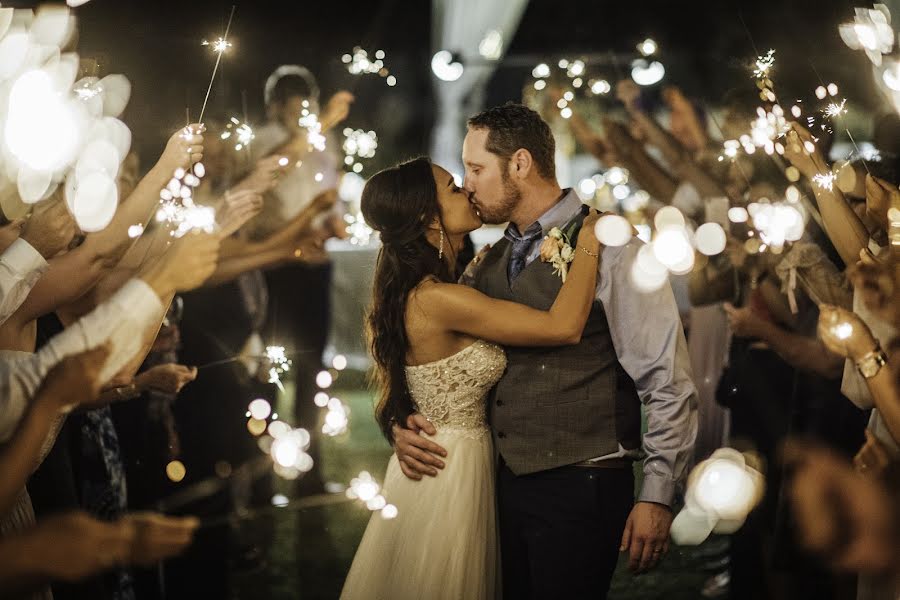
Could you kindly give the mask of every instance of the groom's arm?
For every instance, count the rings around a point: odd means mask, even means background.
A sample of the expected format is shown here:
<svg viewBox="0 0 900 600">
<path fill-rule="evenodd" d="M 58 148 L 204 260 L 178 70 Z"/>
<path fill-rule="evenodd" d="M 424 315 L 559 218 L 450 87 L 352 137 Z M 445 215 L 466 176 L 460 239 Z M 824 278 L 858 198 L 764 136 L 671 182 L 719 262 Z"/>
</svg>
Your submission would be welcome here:
<svg viewBox="0 0 900 600">
<path fill-rule="evenodd" d="M 647 456 L 644 462 L 644 482 L 637 500 L 671 506 L 677 484 L 684 476 L 693 451 L 697 429 L 696 389 L 693 383 L 686 343 L 674 295 L 668 282 L 656 291 L 644 292 L 637 289 L 631 281 L 632 264 L 644 243 L 635 237 L 625 246 L 604 248 L 598 287 L 598 300 L 603 304 L 619 362 L 635 383 L 640 400 L 644 405 L 648 426 L 642 442 Z"/>
<path fill-rule="evenodd" d="M 643 446 L 647 456 L 643 464 L 644 478 L 638 500 L 627 520 L 619 550 L 629 553 L 629 566 L 632 571 L 643 572 L 655 566 L 668 549 L 669 531 L 673 517 L 671 507 L 677 483 L 684 477 L 693 450 L 697 429 L 696 389 L 693 384 L 686 344 L 674 296 L 668 282 L 657 291 L 642 292 L 631 283 L 631 269 L 643 242 L 636 238 L 623 247 L 606 247 L 601 261 L 598 300 L 603 304 L 619 362 L 634 381 L 641 401 L 644 405 L 648 424 L 647 432 L 643 437 Z"/>
</svg>

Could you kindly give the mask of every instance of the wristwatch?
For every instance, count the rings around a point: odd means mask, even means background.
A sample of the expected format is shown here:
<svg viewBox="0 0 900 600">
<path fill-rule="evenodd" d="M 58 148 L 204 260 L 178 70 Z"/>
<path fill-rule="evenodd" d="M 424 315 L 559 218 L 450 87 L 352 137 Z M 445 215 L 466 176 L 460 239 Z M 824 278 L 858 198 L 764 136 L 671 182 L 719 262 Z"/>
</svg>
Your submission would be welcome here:
<svg viewBox="0 0 900 600">
<path fill-rule="evenodd" d="M 874 349 L 862 357 L 857 363 L 857 368 L 862 376 L 867 379 L 875 377 L 888 360 L 886 355 L 879 345 Z"/>
</svg>

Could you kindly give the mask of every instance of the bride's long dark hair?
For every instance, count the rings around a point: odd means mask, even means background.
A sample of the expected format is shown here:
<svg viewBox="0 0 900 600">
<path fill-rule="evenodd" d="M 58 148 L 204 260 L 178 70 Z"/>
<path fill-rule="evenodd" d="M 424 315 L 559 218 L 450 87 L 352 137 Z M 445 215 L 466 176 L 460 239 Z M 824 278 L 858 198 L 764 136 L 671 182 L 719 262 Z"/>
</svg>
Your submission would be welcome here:
<svg viewBox="0 0 900 600">
<path fill-rule="evenodd" d="M 368 332 L 371 351 L 376 365 L 375 378 L 379 394 L 375 410 L 376 418 L 385 437 L 392 443 L 392 425 L 395 421 L 402 426 L 405 419 L 416 410 L 408 388 L 405 371 L 409 342 L 405 321 L 409 293 L 426 278 L 433 277 L 445 282 L 454 282 L 453 274 L 434 246 L 425 238 L 428 227 L 436 218 L 440 221 L 440 209 L 431 161 L 423 156 L 379 172 L 366 183 L 361 199 L 361 209 L 366 223 L 381 234 L 382 246 L 378 256 L 374 280 L 373 303 L 368 318 Z"/>
</svg>

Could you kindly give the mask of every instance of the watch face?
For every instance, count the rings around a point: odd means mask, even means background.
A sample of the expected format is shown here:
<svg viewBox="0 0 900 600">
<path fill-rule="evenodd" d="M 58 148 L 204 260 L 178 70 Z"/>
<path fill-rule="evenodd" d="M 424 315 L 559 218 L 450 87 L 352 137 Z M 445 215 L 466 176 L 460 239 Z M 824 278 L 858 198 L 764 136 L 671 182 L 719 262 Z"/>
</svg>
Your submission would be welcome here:
<svg viewBox="0 0 900 600">
<path fill-rule="evenodd" d="M 886 362 L 885 358 L 883 354 L 875 354 L 867 357 L 861 361 L 858 366 L 860 373 L 866 378 L 870 378 L 875 376 Z"/>
</svg>

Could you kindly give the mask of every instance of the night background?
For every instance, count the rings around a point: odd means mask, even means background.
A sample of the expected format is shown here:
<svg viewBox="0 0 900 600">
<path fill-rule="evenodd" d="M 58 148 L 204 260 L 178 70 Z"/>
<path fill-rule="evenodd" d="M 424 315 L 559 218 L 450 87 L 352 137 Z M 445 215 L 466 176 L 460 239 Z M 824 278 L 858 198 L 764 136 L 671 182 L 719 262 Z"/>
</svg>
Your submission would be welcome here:
<svg viewBox="0 0 900 600">
<path fill-rule="evenodd" d="M 484 106 L 520 101 L 536 64 L 583 57 L 591 75 L 614 82 L 628 77 L 638 42 L 651 37 L 660 45 L 656 56 L 667 68 L 663 82 L 642 89 L 644 104 L 661 107 L 660 90 L 667 85 L 677 85 L 707 113 L 718 109 L 729 90 L 743 90 L 753 97 L 752 61 L 770 48 L 777 50 L 774 79 L 781 99 L 810 98 L 815 87 L 836 81 L 851 110 L 844 123 L 862 140 L 871 139 L 871 119 L 883 108 L 866 55 L 849 49 L 838 36 L 837 25 L 852 18 L 854 5 L 848 0 L 671 1 L 531 0 L 512 39 L 504 41 L 504 55 L 482 92 Z M 350 90 L 357 98 L 343 127 L 377 131 L 379 152 L 365 165 L 364 177 L 406 158 L 429 153 L 437 111 L 432 55 L 440 49 L 433 41 L 432 2 L 426 0 L 310 1 L 247 0 L 237 3 L 228 40 L 234 45 L 224 53 L 205 115 L 221 122 L 234 115 L 257 127 L 266 121 L 262 86 L 280 64 L 306 65 L 317 77 L 323 101 L 340 89 Z M 98 60 L 101 74 L 123 73 L 132 83 L 131 101 L 121 118 L 133 132 L 133 147 L 146 171 L 160 153 L 172 132 L 199 116 L 216 55 L 200 42 L 222 36 L 233 3 L 204 0 L 93 0 L 73 10 L 78 19 L 77 53 Z M 242 523 L 243 534 L 266 550 L 247 564 L 233 564 L 221 576 L 230 580 L 231 598 L 337 598 L 370 512 L 363 507 L 342 505 L 279 513 Z M 372 420 L 372 397 L 363 372 L 349 370 L 332 388 L 353 410 L 354 425 L 350 436 L 320 439 L 322 480 L 345 483 L 365 468 L 381 479 L 390 450 Z M 705 566 L 722 552 L 723 538 L 715 536 L 698 548 L 674 547 L 659 569 L 634 579 L 620 562 L 610 597 L 622 600 L 642 598 L 695 599 L 714 570 Z M 352 76 L 340 59 L 357 46 L 386 52 L 385 62 L 398 84 L 390 88 L 380 76 Z M 614 93 L 594 100 L 601 111 L 624 112 Z M 37 3 L 4 1 L 4 7 L 34 7 Z M 292 486 L 279 481 L 275 490 L 291 496 Z"/>
<path fill-rule="evenodd" d="M 674 83 L 707 106 L 714 107 L 728 89 L 743 86 L 753 90 L 748 71 L 755 55 L 776 48 L 777 70 L 775 80 L 781 93 L 808 96 L 821 80 L 838 82 L 851 105 L 873 109 L 875 93 L 865 56 L 846 47 L 837 35 L 836 25 L 852 16 L 852 3 L 838 0 L 809 0 L 740 2 L 654 1 L 623 2 L 531 0 L 505 55 L 487 87 L 486 104 L 517 100 L 534 64 L 556 58 L 617 53 L 622 64 L 617 68 L 608 64 L 596 68 L 613 82 L 636 54 L 635 44 L 649 36 L 658 42 L 667 73 L 663 84 Z M 251 124 L 264 121 L 262 87 L 269 74 L 281 64 L 304 64 L 316 74 L 324 97 L 339 89 L 349 89 L 358 97 L 346 125 L 378 131 L 381 148 L 372 166 L 380 167 L 427 151 L 434 115 L 431 71 L 431 3 L 421 0 L 322 2 L 256 1 L 237 4 L 230 39 L 234 45 L 225 55 L 210 100 L 209 115 L 218 118 L 242 114 L 244 94 Z M 132 97 L 123 118 L 134 133 L 135 145 L 145 163 L 158 152 L 170 131 L 184 121 L 186 108 L 197 118 L 215 57 L 200 41 L 222 35 L 232 3 L 203 0 L 194 2 L 118 0 L 94 0 L 78 9 L 81 56 L 99 57 L 104 73 L 124 73 L 133 83 Z M 386 63 L 399 82 L 390 89 L 379 77 L 351 77 L 339 60 L 355 46 L 386 51 Z M 6 6 L 26 7 L 36 3 L 12 2 Z"/>
</svg>

